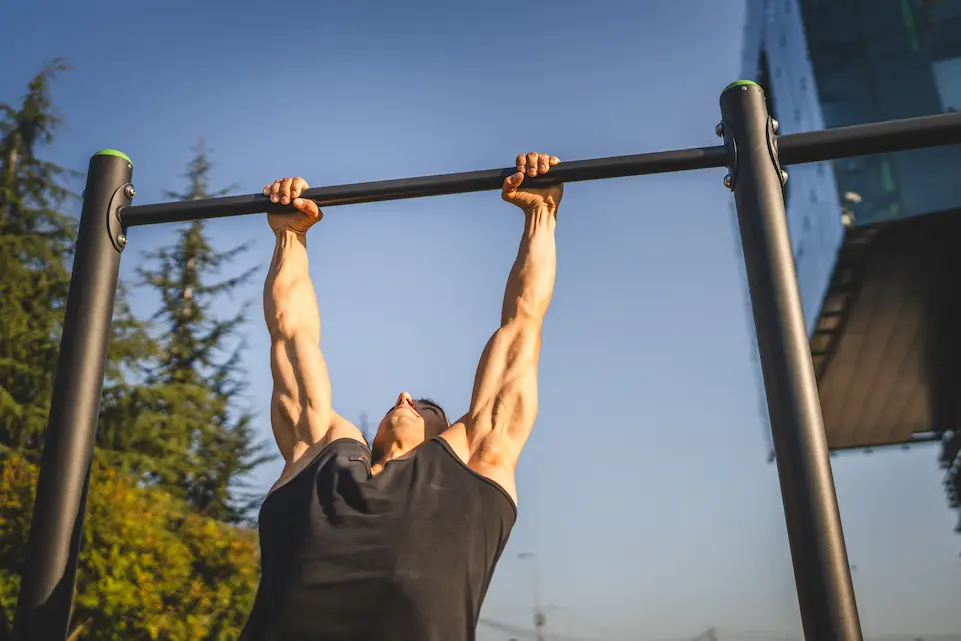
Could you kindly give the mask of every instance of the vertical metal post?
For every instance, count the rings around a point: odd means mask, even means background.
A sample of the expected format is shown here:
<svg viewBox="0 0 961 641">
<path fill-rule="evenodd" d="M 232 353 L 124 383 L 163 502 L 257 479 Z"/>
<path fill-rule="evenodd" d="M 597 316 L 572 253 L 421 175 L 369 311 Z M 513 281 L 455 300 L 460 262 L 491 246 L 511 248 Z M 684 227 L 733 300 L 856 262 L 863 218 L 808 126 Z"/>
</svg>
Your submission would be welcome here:
<svg viewBox="0 0 961 641">
<path fill-rule="evenodd" d="M 42 455 L 27 552 L 14 625 L 14 638 L 23 641 L 48 641 L 65 639 L 68 631 L 93 450 L 101 398 L 114 301 L 117 287 L 120 255 L 126 242 L 117 213 L 120 206 L 129 205 L 133 194 L 131 161 L 123 153 L 105 149 L 90 159 L 52 399 Z"/>
<path fill-rule="evenodd" d="M 719 97 L 722 120 L 719 129 L 729 153 L 729 177 L 724 180 L 734 193 L 765 388 L 802 621 L 806 638 L 813 641 L 861 641 L 862 637 L 838 507 L 814 371 L 797 282 L 782 192 L 784 178 L 778 159 L 774 123 L 768 113 L 763 90 L 755 82 L 741 81 L 730 84 Z"/>
</svg>

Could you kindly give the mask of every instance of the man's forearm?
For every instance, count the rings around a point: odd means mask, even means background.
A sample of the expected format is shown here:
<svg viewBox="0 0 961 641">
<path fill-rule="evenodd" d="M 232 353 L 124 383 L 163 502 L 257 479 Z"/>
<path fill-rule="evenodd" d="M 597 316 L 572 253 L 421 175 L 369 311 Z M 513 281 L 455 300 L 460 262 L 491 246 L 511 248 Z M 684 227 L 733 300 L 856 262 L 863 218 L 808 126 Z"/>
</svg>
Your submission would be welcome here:
<svg viewBox="0 0 961 641">
<path fill-rule="evenodd" d="M 265 319 L 272 338 L 282 338 L 291 339 L 296 333 L 305 332 L 316 342 L 320 340 L 320 317 L 315 293 L 309 276 L 305 234 L 286 230 L 276 232 L 276 240 L 274 252 L 264 289 L 264 303 Z"/>
<path fill-rule="evenodd" d="M 319 441 L 327 433 L 333 417 L 331 405 L 331 387 L 326 364 L 319 346 L 321 326 L 315 293 L 309 276 L 305 237 L 303 232 L 284 230 L 276 233 L 275 249 L 264 291 L 265 318 L 271 337 L 270 361 L 274 384 L 271 406 L 271 421 L 278 444 L 287 460 L 293 460 L 311 444 Z"/>
<path fill-rule="evenodd" d="M 548 206 L 542 205 L 525 213 L 525 226 L 517 257 L 508 279 L 503 306 L 501 326 L 505 327 L 518 323 L 541 325 L 552 297 L 556 271 L 555 214 Z"/>
</svg>

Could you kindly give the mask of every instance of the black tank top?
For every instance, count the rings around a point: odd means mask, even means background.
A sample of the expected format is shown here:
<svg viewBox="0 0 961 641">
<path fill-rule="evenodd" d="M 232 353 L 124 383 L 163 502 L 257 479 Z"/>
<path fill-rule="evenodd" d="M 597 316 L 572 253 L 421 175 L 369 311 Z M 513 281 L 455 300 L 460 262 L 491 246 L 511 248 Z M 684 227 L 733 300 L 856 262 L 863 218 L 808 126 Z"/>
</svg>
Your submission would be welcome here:
<svg viewBox="0 0 961 641">
<path fill-rule="evenodd" d="M 479 612 L 496 563 L 517 517 L 515 504 L 500 486 L 470 470 L 439 436 L 425 443 L 408 456 L 388 462 L 378 476 L 371 476 L 371 453 L 365 444 L 352 439 L 337 439 L 326 446 L 306 468 L 267 497 L 261 509 L 259 523 L 262 575 L 254 606 L 240 639 L 249 641 L 473 641 Z"/>
</svg>

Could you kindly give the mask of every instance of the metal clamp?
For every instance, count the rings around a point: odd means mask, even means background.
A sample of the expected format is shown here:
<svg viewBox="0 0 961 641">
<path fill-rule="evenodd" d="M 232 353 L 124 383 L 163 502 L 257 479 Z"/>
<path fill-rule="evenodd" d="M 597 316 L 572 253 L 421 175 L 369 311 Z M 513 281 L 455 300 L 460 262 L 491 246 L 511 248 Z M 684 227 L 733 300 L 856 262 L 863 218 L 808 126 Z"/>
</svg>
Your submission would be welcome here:
<svg viewBox="0 0 961 641">
<path fill-rule="evenodd" d="M 783 168 L 780 162 L 776 132 L 778 128 L 778 122 L 769 116 L 767 120 L 766 136 L 768 145 L 768 151 L 775 168 L 778 173 L 779 178 L 782 188 L 786 183 L 788 178 L 788 174 Z"/>
<path fill-rule="evenodd" d="M 107 228 L 112 244 L 118 252 L 122 252 L 127 242 L 127 238 L 125 234 L 125 230 L 120 213 L 122 207 L 129 205 L 132 198 L 136 191 L 131 183 L 127 183 L 117 188 L 111 197 L 107 209 Z"/>
<path fill-rule="evenodd" d="M 722 122 L 717 125 L 715 130 L 718 135 L 724 137 L 724 146 L 727 150 L 730 161 L 728 166 L 729 172 L 724 178 L 724 186 L 733 192 L 736 183 L 738 172 L 738 154 L 736 138 L 730 124 Z M 769 116 L 768 118 L 766 135 L 768 146 L 769 155 L 776 170 L 782 187 L 787 183 L 788 175 L 780 163 L 776 133 L 778 126 L 778 122 Z"/>
<path fill-rule="evenodd" d="M 729 159 L 728 168 L 729 172 L 724 178 L 724 186 L 733 192 L 735 186 L 738 174 L 738 153 L 735 133 L 730 124 L 722 121 L 717 126 L 715 131 L 719 135 L 723 136 L 725 148 Z"/>
</svg>

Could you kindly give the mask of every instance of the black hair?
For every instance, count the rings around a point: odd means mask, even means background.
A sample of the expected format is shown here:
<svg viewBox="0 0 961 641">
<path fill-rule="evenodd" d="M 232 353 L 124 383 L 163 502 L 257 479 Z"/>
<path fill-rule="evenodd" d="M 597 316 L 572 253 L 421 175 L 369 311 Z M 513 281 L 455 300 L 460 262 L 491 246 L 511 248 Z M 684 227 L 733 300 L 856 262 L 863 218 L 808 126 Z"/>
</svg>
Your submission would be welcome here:
<svg viewBox="0 0 961 641">
<path fill-rule="evenodd" d="M 428 397 L 423 397 L 414 400 L 418 403 L 432 406 L 439 410 L 446 423 L 449 425 L 450 421 L 446 414 L 445 410 L 443 408 L 439 403 L 432 399 Z"/>
</svg>

